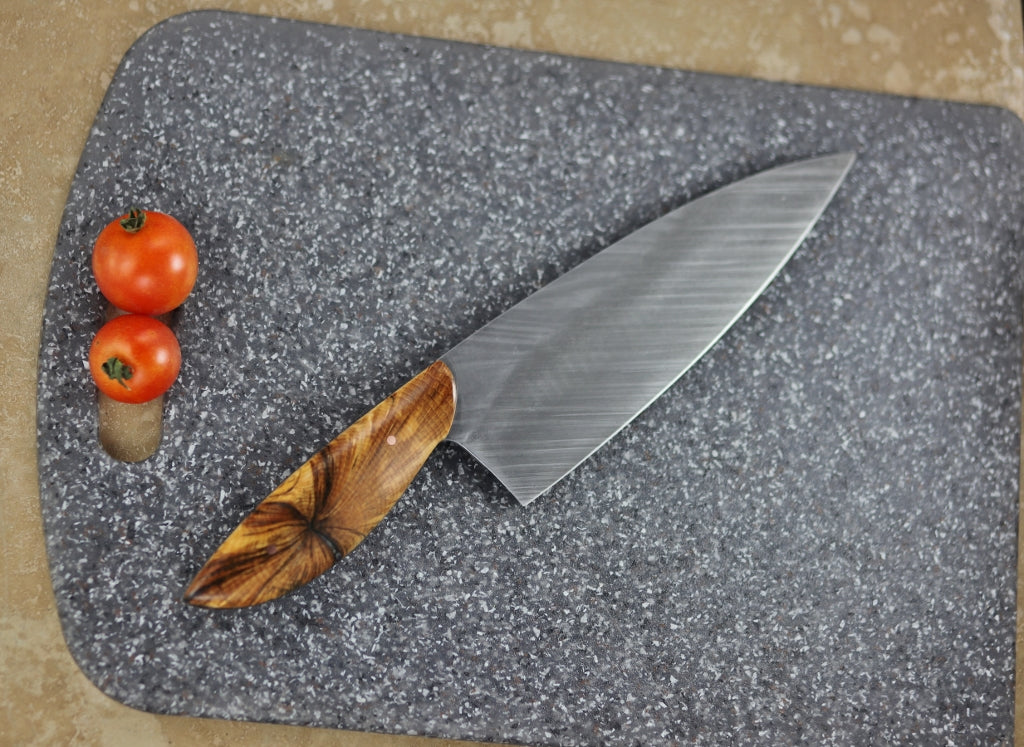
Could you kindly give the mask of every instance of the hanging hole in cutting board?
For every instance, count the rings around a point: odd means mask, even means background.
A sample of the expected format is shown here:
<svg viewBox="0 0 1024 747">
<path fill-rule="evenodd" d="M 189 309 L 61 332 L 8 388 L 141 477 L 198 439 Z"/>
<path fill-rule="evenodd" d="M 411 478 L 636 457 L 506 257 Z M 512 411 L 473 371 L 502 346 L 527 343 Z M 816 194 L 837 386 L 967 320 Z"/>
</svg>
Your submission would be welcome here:
<svg viewBox="0 0 1024 747">
<path fill-rule="evenodd" d="M 101 392 L 97 392 L 98 424 L 98 438 L 103 449 L 113 458 L 126 462 L 140 462 L 156 453 L 162 438 L 163 410 L 165 394 L 142 404 L 129 404 L 116 401 Z M 176 310 L 156 317 L 175 330 Z M 104 322 L 126 313 L 107 304 Z"/>
</svg>

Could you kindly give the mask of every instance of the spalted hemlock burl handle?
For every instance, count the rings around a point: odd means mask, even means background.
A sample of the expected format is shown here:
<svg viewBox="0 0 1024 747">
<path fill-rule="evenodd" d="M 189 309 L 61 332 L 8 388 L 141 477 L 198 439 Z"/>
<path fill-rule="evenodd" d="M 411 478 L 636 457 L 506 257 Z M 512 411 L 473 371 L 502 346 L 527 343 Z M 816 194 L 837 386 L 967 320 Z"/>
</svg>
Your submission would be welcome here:
<svg viewBox="0 0 1024 747">
<path fill-rule="evenodd" d="M 274 599 L 314 579 L 333 565 L 335 561 L 352 551 L 395 504 L 436 446 L 449 434 L 455 411 L 455 386 L 451 370 L 438 360 L 357 421 L 299 468 L 253 510 L 221 545 L 191 582 L 183 598 L 194 605 L 217 608 L 245 607 Z"/>
</svg>

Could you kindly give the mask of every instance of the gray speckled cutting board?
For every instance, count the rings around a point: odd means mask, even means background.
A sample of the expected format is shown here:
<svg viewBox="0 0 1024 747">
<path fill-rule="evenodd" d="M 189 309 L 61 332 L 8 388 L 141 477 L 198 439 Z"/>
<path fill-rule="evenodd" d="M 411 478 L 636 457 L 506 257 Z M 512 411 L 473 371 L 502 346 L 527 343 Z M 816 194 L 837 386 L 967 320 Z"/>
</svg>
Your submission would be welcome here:
<svg viewBox="0 0 1024 747">
<path fill-rule="evenodd" d="M 38 432 L 42 506 L 56 598 L 69 649 L 88 677 L 117 701 L 155 712 L 536 744 L 1007 742 L 1011 741 L 1021 357 L 1022 125 L 1003 110 L 583 60 L 214 12 L 178 16 L 153 29 L 131 49 L 115 77 L 84 150 L 60 229 L 41 343 Z M 842 149 L 860 154 L 847 181 L 795 258 L 743 320 L 680 382 L 578 470 L 526 509 L 457 447 L 442 447 L 388 519 L 350 557 L 288 598 L 237 612 L 212 612 L 179 602 L 184 586 L 226 534 L 279 481 L 351 421 L 480 325 L 597 250 L 678 204 L 766 167 Z M 91 246 L 103 223 L 133 203 L 176 214 L 196 236 L 202 263 L 197 287 L 176 321 L 185 365 L 167 401 L 164 441 L 157 455 L 140 464 L 116 463 L 97 445 L 95 396 L 82 361 L 103 309 L 88 266 Z"/>
</svg>

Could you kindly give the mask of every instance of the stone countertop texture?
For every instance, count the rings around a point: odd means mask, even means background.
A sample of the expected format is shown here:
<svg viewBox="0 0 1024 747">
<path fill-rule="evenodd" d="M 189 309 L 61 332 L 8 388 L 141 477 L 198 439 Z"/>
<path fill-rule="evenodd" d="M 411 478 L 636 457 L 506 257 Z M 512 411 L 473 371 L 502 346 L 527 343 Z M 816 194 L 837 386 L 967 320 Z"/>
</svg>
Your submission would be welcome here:
<svg viewBox="0 0 1024 747">
<path fill-rule="evenodd" d="M 98 744 L 239 741 L 351 744 L 432 743 L 425 740 L 150 715 L 120 706 L 99 693 L 80 673 L 63 646 L 42 541 L 34 438 L 35 398 L 33 369 L 36 357 L 49 267 L 65 198 L 93 117 L 119 59 L 132 41 L 157 21 L 197 5 L 132 3 L 117 15 L 96 3 L 41 12 L 28 3 L 4 7 L 4 75 L 8 77 L 4 111 L 3 213 L 7 227 L 0 248 L 5 381 L 25 380 L 23 388 L 3 388 L 2 471 L 4 596 L 0 632 L 4 717 L 0 739 L 16 743 L 78 741 Z M 511 8 L 455 3 L 421 5 L 361 4 L 357 6 L 235 3 L 228 8 L 361 27 L 780 80 L 992 103 L 1022 112 L 1020 8 L 1014 3 L 989 3 L 953 10 L 938 3 L 903 3 L 898 10 L 886 2 L 837 2 L 810 13 L 800 3 L 718 4 L 680 3 L 669 12 L 661 3 Z"/>
</svg>

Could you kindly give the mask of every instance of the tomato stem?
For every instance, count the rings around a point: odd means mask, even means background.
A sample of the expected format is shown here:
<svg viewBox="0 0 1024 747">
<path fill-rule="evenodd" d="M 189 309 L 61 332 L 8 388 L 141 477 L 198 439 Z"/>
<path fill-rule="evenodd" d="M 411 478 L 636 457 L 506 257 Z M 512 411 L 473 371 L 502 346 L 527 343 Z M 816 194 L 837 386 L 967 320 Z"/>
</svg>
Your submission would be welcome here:
<svg viewBox="0 0 1024 747">
<path fill-rule="evenodd" d="M 132 367 L 123 362 L 115 356 L 110 358 L 102 364 L 102 369 L 109 378 L 118 382 L 125 388 L 129 388 L 125 382 L 131 378 L 133 374 Z"/>
<path fill-rule="evenodd" d="M 136 207 L 132 207 L 127 216 L 120 220 L 120 224 L 124 230 L 130 233 L 136 233 L 142 229 L 146 221 L 146 212 Z"/>
</svg>

